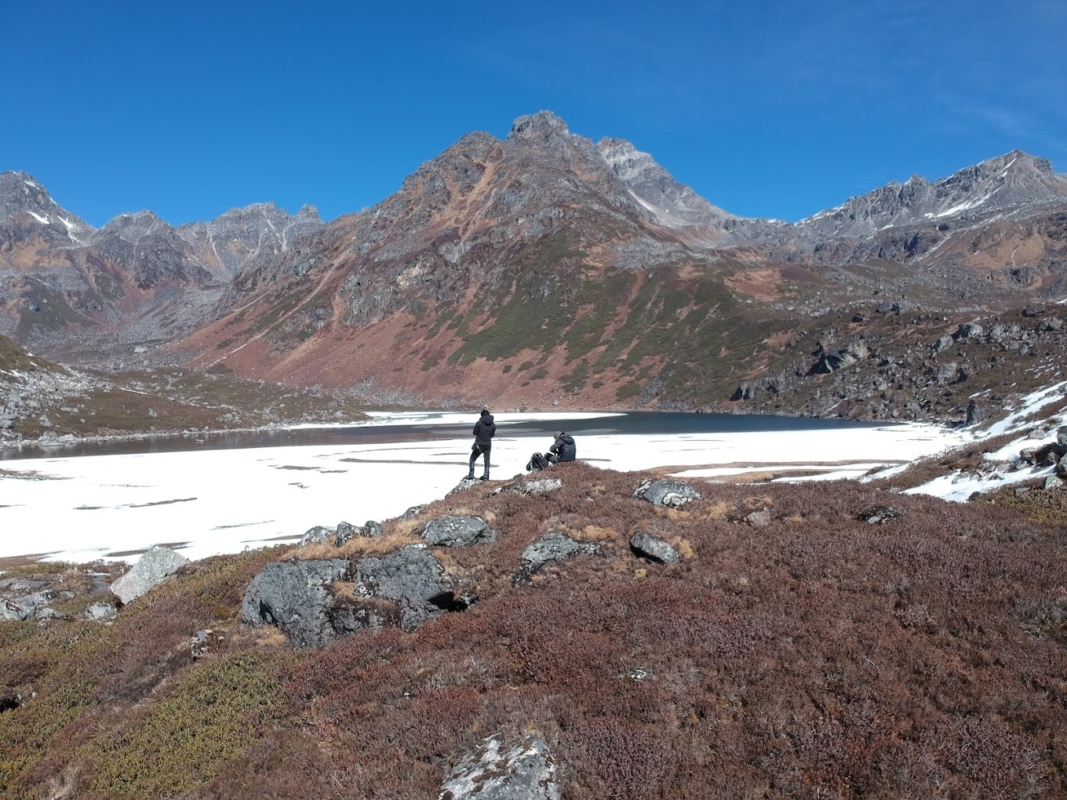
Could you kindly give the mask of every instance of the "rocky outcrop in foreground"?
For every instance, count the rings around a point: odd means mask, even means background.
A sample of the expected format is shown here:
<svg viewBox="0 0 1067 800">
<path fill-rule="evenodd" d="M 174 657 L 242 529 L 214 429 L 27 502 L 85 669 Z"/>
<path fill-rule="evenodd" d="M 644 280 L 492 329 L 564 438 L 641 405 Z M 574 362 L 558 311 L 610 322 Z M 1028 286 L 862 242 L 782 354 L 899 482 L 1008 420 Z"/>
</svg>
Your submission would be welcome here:
<svg viewBox="0 0 1067 800">
<path fill-rule="evenodd" d="M 323 647 L 338 638 L 368 628 L 399 627 L 409 632 L 440 613 L 466 610 L 477 598 L 457 585 L 431 548 L 449 549 L 482 546 L 496 542 L 505 532 L 498 533 L 481 517 L 459 514 L 435 517 L 422 523 L 418 530 L 423 543 L 407 545 L 381 556 L 281 561 L 267 566 L 249 585 L 241 609 L 241 620 L 250 626 L 273 625 L 279 628 L 295 647 Z M 551 531 L 524 548 L 512 583 L 528 582 L 548 565 L 581 555 L 593 556 L 603 554 L 597 543 L 579 541 L 559 531 Z M 701 494 L 683 481 L 644 481 L 635 489 L 633 496 L 660 506 L 677 507 L 700 498 Z M 671 564 L 682 559 L 677 549 L 661 538 L 642 530 L 631 540 L 631 555 L 654 563 Z M 493 490 L 489 496 L 505 493 L 535 495 L 563 489 L 563 479 L 556 477 L 530 479 L 520 478 Z M 331 529 L 315 527 L 303 536 L 300 546 L 335 541 L 338 548 L 344 544 Z M 457 488 L 464 491 L 483 484 L 474 482 Z"/>
<path fill-rule="evenodd" d="M 501 736 L 494 736 L 484 740 L 475 751 L 467 755 L 457 764 L 443 784 L 438 800 L 560 800 L 560 791 L 556 779 L 556 768 L 543 739 L 534 734 L 509 747 Z"/>
<path fill-rule="evenodd" d="M 284 632 L 295 647 L 322 647 L 337 638 L 362 629 L 397 626 L 410 631 L 429 618 L 457 606 L 465 607 L 463 599 L 456 597 L 454 588 L 437 558 L 422 546 L 415 545 L 402 548 L 381 557 L 277 562 L 270 565 L 253 580 L 246 593 L 241 610 L 241 621 L 254 626 L 273 624 Z"/>
</svg>

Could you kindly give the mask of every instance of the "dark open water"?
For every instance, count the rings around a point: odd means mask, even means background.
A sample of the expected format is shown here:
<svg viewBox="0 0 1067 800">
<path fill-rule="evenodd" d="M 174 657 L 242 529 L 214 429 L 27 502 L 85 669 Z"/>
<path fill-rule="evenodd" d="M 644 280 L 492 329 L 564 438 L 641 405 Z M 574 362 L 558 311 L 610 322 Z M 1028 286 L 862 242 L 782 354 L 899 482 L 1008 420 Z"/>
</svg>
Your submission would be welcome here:
<svg viewBox="0 0 1067 800">
<path fill-rule="evenodd" d="M 413 425 L 409 424 L 186 434 L 152 438 L 88 442 L 77 441 L 41 447 L 26 447 L 20 450 L 0 450 L 0 461 L 33 458 L 50 458 L 89 455 L 158 453 L 181 451 L 289 446 L 340 445 L 468 437 L 478 416 L 472 413 L 468 422 L 460 424 L 443 420 L 439 423 Z M 547 420 L 516 422 L 498 422 L 497 436 L 550 438 L 562 425 L 571 435 L 616 434 L 677 434 L 862 429 L 888 427 L 888 423 L 861 423 L 838 420 L 750 415 L 652 412 L 634 412 L 618 416 L 579 420 Z"/>
</svg>

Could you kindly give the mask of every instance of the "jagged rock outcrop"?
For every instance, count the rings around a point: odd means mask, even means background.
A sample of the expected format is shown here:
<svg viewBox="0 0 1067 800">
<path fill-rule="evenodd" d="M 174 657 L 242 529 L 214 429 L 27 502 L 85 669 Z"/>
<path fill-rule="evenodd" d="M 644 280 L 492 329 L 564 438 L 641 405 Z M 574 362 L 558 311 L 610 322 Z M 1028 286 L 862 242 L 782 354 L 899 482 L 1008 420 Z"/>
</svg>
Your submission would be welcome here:
<svg viewBox="0 0 1067 800">
<path fill-rule="evenodd" d="M 842 237 L 861 238 L 891 227 L 901 227 L 933 220 L 953 220 L 960 216 L 1052 203 L 1067 199 L 1067 178 L 1054 172 L 1049 161 L 1017 150 L 958 171 L 932 183 L 917 174 L 902 184 L 895 182 L 801 221 L 797 226 L 825 238 Z"/>
</svg>

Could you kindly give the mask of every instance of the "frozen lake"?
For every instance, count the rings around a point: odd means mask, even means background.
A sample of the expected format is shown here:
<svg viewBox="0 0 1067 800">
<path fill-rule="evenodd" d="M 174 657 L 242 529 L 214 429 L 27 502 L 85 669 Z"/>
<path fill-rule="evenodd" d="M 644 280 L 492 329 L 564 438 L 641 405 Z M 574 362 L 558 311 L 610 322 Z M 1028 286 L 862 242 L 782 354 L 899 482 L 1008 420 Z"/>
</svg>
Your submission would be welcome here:
<svg viewBox="0 0 1067 800">
<path fill-rule="evenodd" d="M 397 516 L 412 506 L 439 499 L 466 475 L 476 413 L 375 414 L 369 422 L 352 425 L 112 443 L 97 447 L 78 445 L 77 455 L 65 450 L 8 454 L 0 464 L 0 558 L 33 555 L 60 561 L 132 560 L 153 544 L 168 544 L 194 559 L 296 539 L 313 525 L 334 526 L 342 520 L 355 524 Z M 576 437 L 579 459 L 602 467 L 625 471 L 659 468 L 688 479 L 721 479 L 748 473 L 783 475 L 793 471 L 798 479 L 857 477 L 878 466 L 903 464 L 960 443 L 960 433 L 925 425 L 868 425 L 826 420 L 694 414 L 499 413 L 492 455 L 492 479 L 504 481 L 520 473 L 534 450 L 545 451 L 552 441 L 552 432 L 563 428 Z"/>
</svg>

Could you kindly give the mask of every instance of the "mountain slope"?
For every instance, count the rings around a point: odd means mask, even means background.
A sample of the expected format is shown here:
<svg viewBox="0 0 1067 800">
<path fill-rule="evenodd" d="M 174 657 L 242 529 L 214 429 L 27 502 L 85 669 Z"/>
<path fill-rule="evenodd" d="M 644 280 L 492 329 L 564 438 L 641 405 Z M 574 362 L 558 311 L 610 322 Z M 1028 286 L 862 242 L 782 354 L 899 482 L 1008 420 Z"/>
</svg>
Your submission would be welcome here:
<svg viewBox="0 0 1067 800">
<path fill-rule="evenodd" d="M 702 200 L 628 143 L 607 139 L 598 145 L 570 133 L 562 120 L 545 112 L 517 120 L 506 142 L 484 134 L 469 134 L 409 177 L 397 193 L 366 212 L 329 223 L 278 260 L 246 270 L 233 284 L 216 322 L 196 332 L 171 353 L 202 368 L 220 364 L 254 377 L 356 389 L 372 400 L 443 405 L 491 401 L 509 407 L 568 405 L 679 408 L 721 408 L 743 382 L 773 387 L 778 411 L 824 413 L 841 404 L 822 397 L 813 385 L 840 380 L 812 376 L 824 353 L 858 335 L 904 359 L 911 344 L 901 339 L 901 321 L 874 316 L 861 325 L 851 321 L 857 311 L 870 313 L 889 298 L 894 309 L 916 312 L 903 329 L 933 342 L 945 333 L 945 319 L 922 319 L 930 311 L 974 315 L 974 303 L 1005 310 L 1029 296 L 1032 287 L 975 278 L 966 258 L 914 269 L 907 252 L 897 261 L 877 252 L 820 265 L 804 226 L 736 218 Z M 974 172 L 982 179 L 934 184 L 930 193 L 957 205 L 1001 179 L 1021 202 L 1023 180 L 1011 179 L 1024 165 L 991 163 Z M 911 417 L 947 413 L 959 401 L 927 400 L 910 390 L 876 404 L 859 401 L 860 415 Z M 893 212 L 902 221 L 926 218 L 928 203 Z M 842 246 L 853 256 L 878 240 L 857 235 Z M 1022 224 L 1003 220 L 1008 236 L 1021 236 Z M 1056 246 L 1054 237 L 1040 235 L 1043 253 Z M 1051 202 L 1036 190 L 1025 194 L 1031 202 Z M 824 256 L 841 237 L 819 242 Z M 1049 177 L 1032 163 L 1024 174 Z"/>
<path fill-rule="evenodd" d="M 24 343 L 57 357 L 106 363 L 128 359 L 135 348 L 180 337 L 207 320 L 225 287 L 247 264 L 276 258 L 304 234 L 322 225 L 316 210 L 307 206 L 293 217 L 269 204 L 234 210 L 210 222 L 174 228 L 149 211 L 120 215 L 97 230 L 55 203 L 46 190 L 24 172 L 0 174 L 0 312 L 0 329 Z"/>
<path fill-rule="evenodd" d="M 1067 296 L 1067 180 L 1043 160 L 1016 151 L 931 183 L 919 177 L 880 189 L 794 225 L 736 217 L 702 199 L 628 142 L 607 138 L 598 144 L 570 132 L 561 118 L 545 112 L 517 119 L 504 142 L 484 133 L 470 133 L 407 177 L 399 191 L 366 211 L 321 224 L 312 208 L 292 217 L 270 205 L 249 206 L 209 222 L 174 229 L 149 213 L 123 216 L 73 242 L 74 225 L 26 175 L 6 178 L 13 216 L 0 221 L 0 326 L 41 352 L 105 364 L 188 364 L 199 369 L 226 367 L 246 377 L 349 390 L 376 402 L 442 405 L 491 401 L 513 407 L 586 406 L 721 408 L 738 392 L 745 406 L 788 413 L 840 413 L 909 418 L 950 413 L 969 386 L 939 391 L 923 349 L 975 318 L 1014 326 L 1024 304 Z M 843 374 L 819 377 L 838 351 L 867 353 L 849 361 L 849 374 L 875 372 L 871 385 L 892 384 L 876 403 Z M 1042 358 L 1057 357 L 1056 334 L 1025 321 L 1013 342 L 1022 371 L 1040 371 L 1023 334 L 1051 341 Z M 961 356 L 961 372 L 991 371 Z"/>
</svg>

